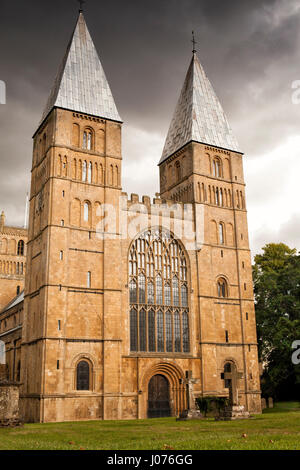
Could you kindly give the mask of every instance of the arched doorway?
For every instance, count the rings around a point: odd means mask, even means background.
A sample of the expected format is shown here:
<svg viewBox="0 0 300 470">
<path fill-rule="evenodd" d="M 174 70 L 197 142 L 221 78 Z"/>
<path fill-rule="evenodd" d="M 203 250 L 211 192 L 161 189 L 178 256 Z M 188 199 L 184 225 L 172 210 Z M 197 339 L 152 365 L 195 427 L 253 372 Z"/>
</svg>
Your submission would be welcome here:
<svg viewBox="0 0 300 470">
<path fill-rule="evenodd" d="M 165 376 L 159 374 L 153 376 L 149 382 L 148 387 L 148 418 L 165 417 L 171 416 L 170 399 L 169 386 L 169 382 Z"/>
</svg>

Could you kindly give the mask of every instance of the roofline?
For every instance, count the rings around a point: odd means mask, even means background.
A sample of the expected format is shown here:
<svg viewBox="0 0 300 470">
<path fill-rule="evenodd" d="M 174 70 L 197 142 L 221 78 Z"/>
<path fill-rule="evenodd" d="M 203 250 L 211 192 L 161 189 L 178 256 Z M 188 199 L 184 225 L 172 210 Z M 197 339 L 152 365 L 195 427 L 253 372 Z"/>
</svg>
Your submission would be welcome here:
<svg viewBox="0 0 300 470">
<path fill-rule="evenodd" d="M 23 226 L 23 227 L 16 226 L 4 225 L 4 228 L 13 229 L 23 230 L 28 231 L 28 229 Z M 1 230 L 0 233 L 2 233 Z"/>
<path fill-rule="evenodd" d="M 238 153 L 242 155 L 244 155 L 244 152 L 239 151 L 230 149 L 228 148 L 222 147 L 204 142 L 202 142 L 191 139 L 191 140 L 187 142 L 182 146 L 176 150 L 171 154 L 163 159 L 163 156 L 157 165 L 158 167 L 168 159 L 181 150 L 187 145 L 194 142 L 194 143 L 198 143 L 204 145 L 206 145 L 223 150 L 225 150 L 231 152 Z"/>
<path fill-rule="evenodd" d="M 12 308 L 24 302 L 24 297 L 18 302 L 14 305 L 13 304 L 16 300 L 24 294 L 24 290 L 23 290 L 10 301 L 0 312 L 0 315 L 8 311 Z"/>
<path fill-rule="evenodd" d="M 72 112 L 83 114 L 100 119 L 104 119 L 112 122 L 116 122 L 122 124 L 125 122 L 121 120 L 120 121 L 118 120 L 111 119 L 100 116 L 93 115 L 85 112 L 67 108 L 65 108 L 58 106 L 53 106 L 45 117 L 39 125 L 37 129 L 33 135 L 32 138 L 34 138 L 50 115 L 54 109 L 60 109 Z"/>
<path fill-rule="evenodd" d="M 22 329 L 22 325 L 19 325 L 19 326 L 9 330 L 5 331 L 5 332 L 0 334 L 0 338 L 8 335 L 18 330 Z"/>
</svg>

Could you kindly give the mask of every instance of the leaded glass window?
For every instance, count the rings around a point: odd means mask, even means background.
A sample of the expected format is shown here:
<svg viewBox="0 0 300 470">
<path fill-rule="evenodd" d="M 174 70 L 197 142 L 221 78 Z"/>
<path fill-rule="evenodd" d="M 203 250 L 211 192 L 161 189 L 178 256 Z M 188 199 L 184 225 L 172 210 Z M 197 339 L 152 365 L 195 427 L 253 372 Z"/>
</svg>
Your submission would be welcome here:
<svg viewBox="0 0 300 470">
<path fill-rule="evenodd" d="M 92 148 L 92 136 L 91 132 L 88 132 L 88 137 L 87 146 L 88 150 L 91 150 Z"/>
<path fill-rule="evenodd" d="M 130 303 L 136 303 L 137 301 L 137 287 L 136 282 L 133 278 L 130 282 Z"/>
<path fill-rule="evenodd" d="M 89 213 L 90 211 L 89 210 L 90 208 L 89 203 L 85 202 L 84 205 L 84 221 L 87 222 L 89 221 L 90 214 Z"/>
<path fill-rule="evenodd" d="M 161 303 L 162 305 L 162 279 L 160 275 L 157 275 L 156 280 L 156 303 L 160 305 Z"/>
<path fill-rule="evenodd" d="M 227 282 L 226 281 L 224 278 L 220 278 L 217 283 L 218 297 L 224 298 L 228 296 Z"/>
<path fill-rule="evenodd" d="M 83 148 L 86 149 L 87 147 L 87 132 L 84 132 L 83 135 Z"/>
<path fill-rule="evenodd" d="M 150 352 L 155 352 L 156 348 L 155 339 L 155 312 L 152 308 L 148 313 L 148 347 Z"/>
<path fill-rule="evenodd" d="M 23 256 L 24 254 L 24 241 L 22 240 L 21 239 L 18 243 L 18 248 L 17 252 L 18 256 Z"/>
<path fill-rule="evenodd" d="M 187 286 L 184 284 L 182 284 L 181 289 L 181 302 L 183 307 L 188 307 L 188 293 Z"/>
<path fill-rule="evenodd" d="M 157 313 L 157 351 L 159 352 L 163 352 L 164 350 L 164 341 L 163 314 L 162 310 L 159 310 Z"/>
<path fill-rule="evenodd" d="M 145 302 L 145 276 L 142 274 L 140 274 L 138 278 L 139 296 L 139 302 L 140 304 L 144 304 Z"/>
<path fill-rule="evenodd" d="M 139 313 L 139 330 L 140 347 L 140 351 L 146 351 L 146 312 L 144 308 L 142 308 Z"/>
<path fill-rule="evenodd" d="M 183 334 L 182 332 L 183 340 L 183 352 L 189 352 L 189 321 L 187 312 L 183 312 L 182 317 L 182 322 Z"/>
<path fill-rule="evenodd" d="M 170 311 L 167 311 L 165 315 L 166 325 L 166 350 L 167 352 L 171 352 L 173 351 L 172 336 L 172 315 Z"/>
<path fill-rule="evenodd" d="M 175 352 L 180 352 L 181 348 L 181 340 L 180 321 L 180 316 L 178 311 L 177 310 L 174 314 L 174 336 L 175 348 Z"/>
<path fill-rule="evenodd" d="M 219 223 L 219 234 L 220 244 L 224 244 L 224 227 L 223 223 Z"/>
<path fill-rule="evenodd" d="M 166 353 L 170 352 L 189 353 L 189 314 L 187 262 L 185 253 L 179 242 L 168 231 L 161 229 L 145 231 L 139 238 L 133 241 L 129 254 L 129 289 L 130 311 L 130 350 L 133 351 Z"/>
<path fill-rule="evenodd" d="M 166 282 L 164 290 L 165 300 L 165 305 L 171 305 L 171 288 L 168 282 L 167 284 Z"/>
<path fill-rule="evenodd" d="M 85 161 L 83 161 L 82 168 L 82 181 L 84 181 L 85 182 L 87 178 L 87 162 Z"/>
<path fill-rule="evenodd" d="M 90 162 L 88 166 L 88 183 L 91 183 L 92 181 L 92 163 Z"/>
<path fill-rule="evenodd" d="M 131 351 L 136 351 L 138 350 L 137 345 L 137 311 L 135 308 L 131 308 L 130 313 L 130 347 Z"/>
<path fill-rule="evenodd" d="M 77 380 L 76 389 L 79 390 L 89 390 L 90 388 L 90 367 L 88 362 L 83 360 L 78 363 L 77 368 Z"/>
<path fill-rule="evenodd" d="M 173 305 L 178 306 L 179 306 L 179 297 L 178 280 L 176 276 L 173 279 Z"/>
<path fill-rule="evenodd" d="M 148 304 L 150 305 L 154 304 L 154 287 L 153 282 L 150 281 L 148 284 L 147 289 L 147 296 Z"/>
</svg>

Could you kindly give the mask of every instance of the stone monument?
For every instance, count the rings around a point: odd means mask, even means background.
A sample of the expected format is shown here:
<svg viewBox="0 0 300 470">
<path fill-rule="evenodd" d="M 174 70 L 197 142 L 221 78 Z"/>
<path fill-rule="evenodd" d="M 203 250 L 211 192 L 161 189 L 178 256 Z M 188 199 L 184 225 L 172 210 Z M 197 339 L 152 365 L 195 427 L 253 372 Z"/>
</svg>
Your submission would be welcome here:
<svg viewBox="0 0 300 470">
<path fill-rule="evenodd" d="M 238 391 L 238 380 L 243 378 L 243 373 L 238 373 L 234 364 L 227 363 L 224 369 L 224 373 L 220 375 L 225 381 L 229 390 L 229 405 L 222 410 L 218 419 L 223 420 L 229 420 L 246 419 L 250 417 L 249 412 L 245 411 L 244 406 L 239 404 Z"/>
<path fill-rule="evenodd" d="M 22 425 L 22 422 L 19 415 L 19 388 L 20 384 L 15 382 L 9 382 L 7 374 L 7 366 L 4 364 L 0 364 L 0 427 L 14 427 Z"/>
<path fill-rule="evenodd" d="M 198 381 L 192 377 L 192 371 L 186 371 L 186 377 L 182 382 L 186 387 L 186 395 L 187 409 L 183 411 L 180 415 L 178 419 L 181 420 L 199 419 L 203 419 L 203 416 L 200 411 L 196 408 L 193 390 L 193 385 Z"/>
</svg>

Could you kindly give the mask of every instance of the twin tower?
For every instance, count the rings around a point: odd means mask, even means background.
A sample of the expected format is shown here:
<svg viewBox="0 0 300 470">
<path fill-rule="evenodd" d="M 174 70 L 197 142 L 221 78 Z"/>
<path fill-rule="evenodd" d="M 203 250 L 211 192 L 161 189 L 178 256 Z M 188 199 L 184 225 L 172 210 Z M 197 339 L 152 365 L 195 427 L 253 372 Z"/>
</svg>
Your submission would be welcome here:
<svg viewBox="0 0 300 470">
<path fill-rule="evenodd" d="M 127 196 L 121 189 L 122 156 L 121 147 L 122 121 L 81 11 L 34 139 L 30 203 L 30 213 L 21 356 L 21 405 L 26 421 L 48 422 L 87 419 L 133 419 L 160 416 L 176 416 L 202 395 L 228 396 L 230 391 L 249 412 L 260 412 L 260 391 L 256 331 L 243 170 L 243 158 L 219 101 L 194 52 L 168 134 L 160 163 L 160 196 L 151 201 L 149 197 Z M 122 232 L 123 221 L 130 226 L 137 214 L 136 233 Z M 112 222 L 108 213 L 110 207 L 115 209 Z"/>
</svg>

